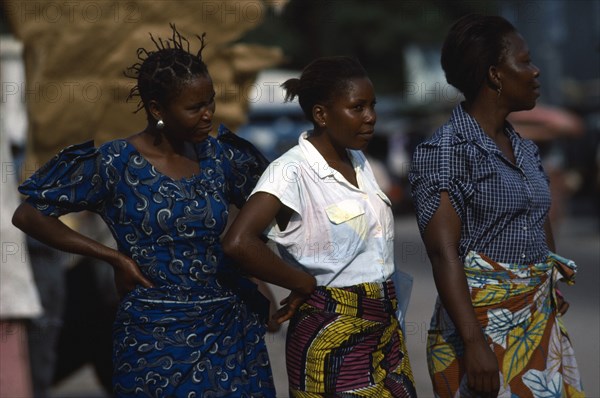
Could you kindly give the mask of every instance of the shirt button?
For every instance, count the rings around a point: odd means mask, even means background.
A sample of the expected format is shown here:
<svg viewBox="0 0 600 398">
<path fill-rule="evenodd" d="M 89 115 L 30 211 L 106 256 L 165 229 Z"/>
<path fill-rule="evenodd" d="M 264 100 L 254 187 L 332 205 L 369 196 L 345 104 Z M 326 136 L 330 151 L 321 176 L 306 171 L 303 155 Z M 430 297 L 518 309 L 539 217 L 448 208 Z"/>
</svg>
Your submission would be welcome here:
<svg viewBox="0 0 600 398">
<path fill-rule="evenodd" d="M 521 257 L 524 258 L 527 256 L 524 254 L 522 254 Z"/>
<path fill-rule="evenodd" d="M 382 264 L 384 263 L 383 259 L 379 259 L 378 261 L 381 265 Z"/>
<path fill-rule="evenodd" d="M 525 226 L 524 225 L 523 230 L 527 230 L 527 227 Z"/>
</svg>

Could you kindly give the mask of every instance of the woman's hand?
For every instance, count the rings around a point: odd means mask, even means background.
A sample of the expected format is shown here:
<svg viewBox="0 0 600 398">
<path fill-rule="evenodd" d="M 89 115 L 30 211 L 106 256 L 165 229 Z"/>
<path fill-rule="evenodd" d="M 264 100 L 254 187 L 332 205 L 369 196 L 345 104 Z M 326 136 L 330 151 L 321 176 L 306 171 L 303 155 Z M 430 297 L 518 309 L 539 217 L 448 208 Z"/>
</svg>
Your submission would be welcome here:
<svg viewBox="0 0 600 398">
<path fill-rule="evenodd" d="M 278 324 L 282 324 L 284 322 L 288 320 L 294 315 L 296 311 L 308 297 L 307 295 L 294 291 L 291 291 L 289 295 L 280 302 L 283 307 L 279 308 L 273 315 L 272 317 Z"/>
<path fill-rule="evenodd" d="M 555 289 L 556 302 L 556 306 L 559 317 L 560 316 L 564 315 L 568 310 L 570 306 L 570 305 L 565 299 L 562 293 L 557 289 Z"/>
<path fill-rule="evenodd" d="M 143 276 L 136 262 L 129 257 L 121 253 L 117 252 L 118 253 L 114 261 L 110 261 L 113 267 L 115 284 L 119 297 L 122 298 L 128 293 L 133 290 L 139 285 L 146 288 L 152 288 L 153 284 Z"/>
<path fill-rule="evenodd" d="M 499 375 L 499 368 L 496 356 L 485 341 L 485 338 L 472 343 L 465 343 L 464 365 L 469 389 L 479 396 L 486 398 L 497 398 L 500 386 Z"/>
</svg>

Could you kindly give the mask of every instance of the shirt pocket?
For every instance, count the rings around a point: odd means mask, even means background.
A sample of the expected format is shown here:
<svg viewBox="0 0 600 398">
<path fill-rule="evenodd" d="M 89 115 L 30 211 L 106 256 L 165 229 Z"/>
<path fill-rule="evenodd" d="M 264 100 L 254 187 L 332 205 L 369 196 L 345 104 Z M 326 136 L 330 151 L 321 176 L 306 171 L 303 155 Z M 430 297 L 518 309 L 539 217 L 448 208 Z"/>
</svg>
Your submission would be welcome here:
<svg viewBox="0 0 600 398">
<path fill-rule="evenodd" d="M 325 207 L 326 216 L 330 223 L 328 232 L 330 241 L 324 243 L 322 236 L 318 243 L 319 247 L 326 247 L 329 257 L 337 262 L 346 263 L 355 257 L 359 253 L 365 249 L 368 238 L 369 230 L 366 211 L 364 205 L 359 200 L 347 199 L 335 203 Z"/>
<path fill-rule="evenodd" d="M 349 221 L 363 215 L 365 211 L 362 205 L 358 201 L 350 199 L 349 199 L 327 206 L 325 209 L 328 219 L 334 224 L 338 225 Z"/>
</svg>

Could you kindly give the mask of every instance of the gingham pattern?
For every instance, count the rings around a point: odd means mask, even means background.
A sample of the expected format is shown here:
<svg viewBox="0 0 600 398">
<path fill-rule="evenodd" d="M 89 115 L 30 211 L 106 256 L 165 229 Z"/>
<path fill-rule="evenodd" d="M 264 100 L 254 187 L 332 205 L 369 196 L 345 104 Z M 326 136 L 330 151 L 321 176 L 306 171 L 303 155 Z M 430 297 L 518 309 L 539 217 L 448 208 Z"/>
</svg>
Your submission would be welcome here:
<svg viewBox="0 0 600 398">
<path fill-rule="evenodd" d="M 515 165 L 505 157 L 495 143 L 481 128 L 475 119 L 465 112 L 460 104 L 455 108 L 449 121 L 437 130 L 431 138 L 418 146 L 414 154 L 409 178 L 416 207 L 418 226 L 422 233 L 440 204 L 440 191 L 447 191 L 453 206 L 462 222 L 461 236 L 459 244 L 459 253 L 462 258 L 470 251 L 481 253 L 496 261 L 518 263 L 534 263 L 543 261 L 549 252 L 543 227 L 551 202 L 548 179 L 543 170 L 538 149 L 532 141 L 522 138 L 508 122 L 505 131 L 510 139 L 516 160 Z"/>
</svg>

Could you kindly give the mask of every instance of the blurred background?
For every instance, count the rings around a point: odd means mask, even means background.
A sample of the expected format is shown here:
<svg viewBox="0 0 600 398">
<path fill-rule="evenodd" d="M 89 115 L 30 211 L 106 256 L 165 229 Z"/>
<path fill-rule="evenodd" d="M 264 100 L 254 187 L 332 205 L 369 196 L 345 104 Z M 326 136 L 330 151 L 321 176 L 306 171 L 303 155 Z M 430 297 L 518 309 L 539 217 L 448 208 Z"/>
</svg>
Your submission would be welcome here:
<svg viewBox="0 0 600 398">
<path fill-rule="evenodd" d="M 8 192 L 64 146 L 92 139 L 97 144 L 136 133 L 145 126 L 145 116 L 133 113 L 137 102 L 124 102 L 134 82 L 124 77 L 122 70 L 136 62 L 137 47 L 153 48 L 148 33 L 168 38 L 168 23 L 173 21 L 195 49 L 194 35 L 207 32 L 208 46 L 204 54 L 217 91 L 217 119 L 259 147 L 271 161 L 296 143 L 299 133 L 309 127 L 297 103 L 283 103 L 282 81 L 299 75 L 301 68 L 317 56 L 354 55 L 366 68 L 377 91 L 377 134 L 367 151 L 381 186 L 393 201 L 396 218 L 396 264 L 416 278 L 407 318 L 407 340 L 420 397 L 432 397 L 425 360 L 425 336 L 435 296 L 429 263 L 416 227 L 407 176 L 413 149 L 446 120 L 461 97 L 445 80 L 439 61 L 441 42 L 453 20 L 468 12 L 502 15 L 513 23 L 528 42 L 534 63 L 541 69 L 542 94 L 534 110 L 510 115 L 518 132 L 538 143 L 552 187 L 553 203 L 551 215 L 559 253 L 576 261 L 580 267 L 579 283 L 565 290 L 572 307 L 565 316 L 574 344 L 587 396 L 600 398 L 600 313 L 600 172 L 600 0 L 455 0 L 373 1 L 337 0 L 110 1 L 4 1 L 0 9 L 1 113 L 2 146 L 10 149 L 2 160 L 2 191 Z M 110 383 L 110 329 L 116 303 L 110 267 L 90 259 L 57 253 L 32 240 L 14 245 L 9 216 L 2 210 L 1 340 L 17 334 L 28 350 L 29 370 L 36 396 L 65 397 L 107 397 Z M 280 398 L 287 397 L 283 345 L 286 326 L 267 336 Z M 84 232 L 110 244 L 111 240 L 93 215 L 80 214 L 64 220 Z M 11 282 L 13 268 L 30 270 L 20 281 L 35 288 L 27 296 Z M 0 387 L 14 379 L 17 368 L 1 360 Z M 5 309 L 18 300 L 27 302 L 17 310 Z M 285 296 L 284 290 L 272 287 L 277 297 Z"/>
</svg>

